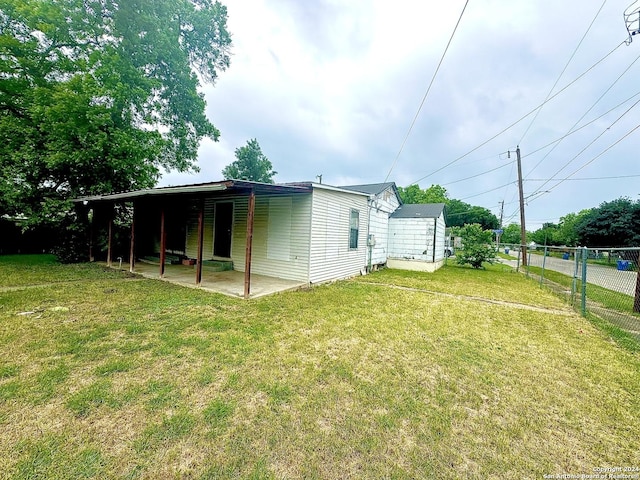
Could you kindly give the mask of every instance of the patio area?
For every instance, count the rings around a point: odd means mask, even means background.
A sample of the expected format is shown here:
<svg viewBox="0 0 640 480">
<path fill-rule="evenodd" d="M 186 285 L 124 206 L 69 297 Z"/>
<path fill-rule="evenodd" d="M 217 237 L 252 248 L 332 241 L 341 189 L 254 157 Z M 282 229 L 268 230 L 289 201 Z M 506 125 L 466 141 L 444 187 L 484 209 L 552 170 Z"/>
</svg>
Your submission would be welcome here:
<svg viewBox="0 0 640 480">
<path fill-rule="evenodd" d="M 195 284 L 196 272 L 195 266 L 177 265 L 165 265 L 165 271 L 164 278 L 160 279 L 160 265 L 151 263 L 139 262 L 135 264 L 135 273 L 147 278 L 163 280 L 183 286 L 195 288 L 239 298 L 244 298 L 244 273 L 236 270 L 219 272 L 209 271 L 204 267 L 202 271 L 202 281 L 200 286 Z M 294 281 L 273 277 L 255 274 L 251 274 L 250 298 L 256 298 L 280 292 L 308 287 L 305 282 Z"/>
</svg>

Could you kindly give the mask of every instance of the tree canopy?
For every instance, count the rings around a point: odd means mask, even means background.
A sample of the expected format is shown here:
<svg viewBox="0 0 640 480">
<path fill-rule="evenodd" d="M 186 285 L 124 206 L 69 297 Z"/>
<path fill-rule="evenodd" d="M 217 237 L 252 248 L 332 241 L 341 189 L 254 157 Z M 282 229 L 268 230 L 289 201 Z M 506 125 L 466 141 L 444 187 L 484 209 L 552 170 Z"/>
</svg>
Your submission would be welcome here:
<svg viewBox="0 0 640 480">
<path fill-rule="evenodd" d="M 637 247 L 640 243 L 640 202 L 624 197 L 608 202 L 603 202 L 599 207 L 586 211 L 576 222 L 575 227 L 579 243 L 584 246 L 595 247 Z"/>
<path fill-rule="evenodd" d="M 446 207 L 447 226 L 461 226 L 475 223 L 480 224 L 483 229 L 496 229 L 499 225 L 499 221 L 497 217 L 487 209 L 483 207 L 471 205 L 456 199 L 450 199 L 448 194 L 445 188 L 439 185 L 433 185 L 426 189 L 422 190 L 416 183 L 405 188 L 401 187 L 398 188 L 400 196 L 404 203 L 411 204 L 436 203 L 444 203 Z"/>
<path fill-rule="evenodd" d="M 198 88 L 202 82 L 214 82 L 219 72 L 228 67 L 231 39 L 226 27 L 227 12 L 225 6 L 211 0 L 62 0 L 56 2 L 39 0 L 3 0 L 0 13 L 0 214 L 25 216 L 33 223 L 56 221 L 69 206 L 64 201 L 79 196 L 155 186 L 162 170 L 196 171 L 197 148 L 202 137 L 218 138 L 219 132 L 205 116 L 205 101 Z"/>
<path fill-rule="evenodd" d="M 277 173 L 273 168 L 272 164 L 263 153 L 257 139 L 252 139 L 247 141 L 247 145 L 236 149 L 235 152 L 236 160 L 223 169 L 222 173 L 225 179 L 232 179 L 253 181 L 265 183 L 274 183 L 273 178 Z"/>
</svg>

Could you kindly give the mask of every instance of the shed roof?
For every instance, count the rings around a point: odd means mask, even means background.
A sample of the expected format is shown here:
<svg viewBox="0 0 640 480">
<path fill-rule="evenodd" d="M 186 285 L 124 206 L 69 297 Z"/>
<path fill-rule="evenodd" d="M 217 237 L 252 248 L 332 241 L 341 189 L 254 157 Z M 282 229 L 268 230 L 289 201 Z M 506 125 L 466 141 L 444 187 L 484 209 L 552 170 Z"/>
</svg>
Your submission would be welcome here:
<svg viewBox="0 0 640 480">
<path fill-rule="evenodd" d="M 432 204 L 406 204 L 402 205 L 394 212 L 390 216 L 390 218 L 438 218 L 444 211 L 445 207 L 445 203 L 436 203 Z"/>
</svg>

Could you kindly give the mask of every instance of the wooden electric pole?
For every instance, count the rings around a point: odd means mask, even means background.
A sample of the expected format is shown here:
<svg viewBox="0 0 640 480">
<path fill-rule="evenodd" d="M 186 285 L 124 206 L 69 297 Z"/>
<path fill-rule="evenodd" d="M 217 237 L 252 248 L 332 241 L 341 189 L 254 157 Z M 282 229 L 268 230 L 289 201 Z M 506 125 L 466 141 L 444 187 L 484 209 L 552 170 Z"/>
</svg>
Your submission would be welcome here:
<svg viewBox="0 0 640 480">
<path fill-rule="evenodd" d="M 516 150 L 517 158 L 518 181 L 519 193 L 520 210 L 521 232 L 521 250 L 522 260 L 521 264 L 525 267 L 527 266 L 527 255 L 526 232 L 524 202 L 523 185 L 520 150 L 518 145 Z"/>
<path fill-rule="evenodd" d="M 500 225 L 498 225 L 498 229 L 499 233 L 496 233 L 496 250 L 500 250 L 500 238 L 502 235 L 502 218 L 504 214 L 504 201 L 503 199 L 500 203 Z"/>
</svg>

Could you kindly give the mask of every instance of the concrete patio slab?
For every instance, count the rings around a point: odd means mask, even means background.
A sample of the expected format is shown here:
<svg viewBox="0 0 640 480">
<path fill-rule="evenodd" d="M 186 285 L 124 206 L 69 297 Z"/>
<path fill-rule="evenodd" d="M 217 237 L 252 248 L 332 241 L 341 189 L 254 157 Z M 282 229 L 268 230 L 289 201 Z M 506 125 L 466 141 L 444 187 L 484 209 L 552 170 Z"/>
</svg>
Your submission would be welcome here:
<svg viewBox="0 0 640 480">
<path fill-rule="evenodd" d="M 244 272 L 234 271 L 212 272 L 204 268 L 202 272 L 202 282 L 200 286 L 196 285 L 196 266 L 178 265 L 165 265 L 165 272 L 164 277 L 160 279 L 160 265 L 138 261 L 135 266 L 135 273 L 141 275 L 146 278 L 157 279 L 180 285 L 223 294 L 237 298 L 244 298 Z M 308 283 L 255 274 L 251 274 L 250 298 L 256 298 L 280 292 L 299 289 L 307 287 Z"/>
</svg>

